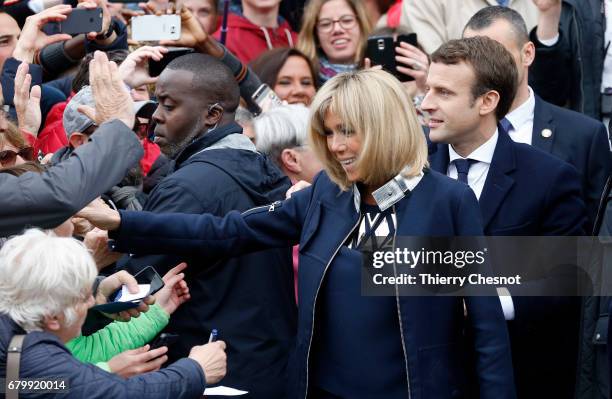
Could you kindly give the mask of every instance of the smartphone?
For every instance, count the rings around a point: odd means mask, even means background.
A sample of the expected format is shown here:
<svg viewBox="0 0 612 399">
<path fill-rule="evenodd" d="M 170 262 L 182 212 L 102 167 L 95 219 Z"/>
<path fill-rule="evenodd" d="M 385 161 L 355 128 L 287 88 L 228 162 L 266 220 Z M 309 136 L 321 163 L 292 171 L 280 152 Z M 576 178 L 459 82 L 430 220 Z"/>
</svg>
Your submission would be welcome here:
<svg viewBox="0 0 612 399">
<path fill-rule="evenodd" d="M 102 32 L 102 23 L 103 15 L 102 8 L 89 9 L 73 8 L 70 14 L 68 14 L 65 20 L 58 22 L 59 26 L 60 32 L 73 35 L 77 34 L 93 32 Z"/>
<path fill-rule="evenodd" d="M 258 105 L 261 110 L 261 112 L 265 112 L 277 106 L 282 105 L 282 101 L 272 89 L 266 84 L 262 84 L 252 96 L 253 101 Z"/>
<path fill-rule="evenodd" d="M 164 346 L 168 347 L 172 345 L 178 341 L 180 335 L 168 333 L 161 333 L 150 345 L 150 350 L 153 350 L 161 347 Z"/>
<path fill-rule="evenodd" d="M 109 302 L 105 304 L 97 305 L 92 308 L 98 311 L 106 313 L 116 313 L 133 308 L 138 307 L 144 298 L 157 292 L 165 285 L 162 279 L 152 266 L 148 266 L 133 276 L 139 284 L 149 284 L 149 291 L 136 298 L 126 301 L 122 301 L 121 298 L 123 287 L 120 288 L 109 296 Z"/>
<path fill-rule="evenodd" d="M 192 48 L 176 47 L 178 48 L 169 48 L 167 53 L 163 55 L 163 57 L 160 61 L 156 61 L 152 59 L 149 59 L 148 66 L 150 76 L 153 77 L 159 76 L 168 64 L 173 60 L 181 56 L 195 52 Z"/>
<path fill-rule="evenodd" d="M 397 70 L 397 64 L 395 60 L 396 53 L 395 49 L 399 44 L 399 42 L 405 42 L 415 46 L 417 45 L 417 35 L 414 33 L 403 35 L 399 35 L 396 42 L 391 36 L 376 36 L 368 38 L 366 57 L 370 58 L 372 65 L 381 65 L 385 71 L 393 74 L 396 78 L 402 82 L 412 81 L 414 78 L 408 75 L 402 73 Z"/>
<path fill-rule="evenodd" d="M 149 41 L 172 40 L 179 40 L 181 33 L 181 26 L 180 15 L 162 15 L 161 16 L 151 15 L 138 16 L 131 19 L 131 39 L 138 41 Z"/>
</svg>

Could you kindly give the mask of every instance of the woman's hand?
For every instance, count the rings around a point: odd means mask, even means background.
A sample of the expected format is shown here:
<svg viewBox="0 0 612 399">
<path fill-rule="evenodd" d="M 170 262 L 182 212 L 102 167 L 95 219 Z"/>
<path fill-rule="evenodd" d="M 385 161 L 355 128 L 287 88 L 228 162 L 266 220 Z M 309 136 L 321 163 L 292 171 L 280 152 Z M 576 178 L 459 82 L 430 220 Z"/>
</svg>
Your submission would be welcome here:
<svg viewBox="0 0 612 399">
<path fill-rule="evenodd" d="M 110 251 L 108 244 L 108 232 L 94 227 L 94 229 L 86 233 L 84 237 L 84 244 L 91 252 L 98 270 L 101 270 L 119 260 L 124 255 L 120 253 Z"/>
<path fill-rule="evenodd" d="M 41 122 L 41 110 L 40 106 L 41 94 L 41 88 L 37 85 L 30 89 L 32 78 L 28 72 L 29 68 L 27 62 L 22 62 L 19 66 L 15 75 L 14 88 L 14 97 L 13 101 L 16 111 L 19 128 L 37 137 Z"/>
<path fill-rule="evenodd" d="M 149 344 L 143 347 L 123 352 L 115 356 L 108 361 L 108 365 L 112 373 L 116 374 L 124 378 L 129 378 L 141 374 L 158 370 L 168 359 L 167 354 L 167 348 L 165 346 L 149 351 Z"/>
<path fill-rule="evenodd" d="M 97 304 L 103 304 L 107 303 L 110 296 L 124 285 L 126 285 L 129 292 L 133 294 L 139 292 L 138 283 L 135 278 L 126 271 L 122 270 L 105 278 L 105 279 L 100 282 L 95 298 Z M 106 315 L 114 320 L 128 321 L 133 317 L 139 317 L 140 313 L 148 311 L 150 305 L 155 303 L 155 296 L 147 296 L 136 308 L 132 308 L 114 315 Z"/>
<path fill-rule="evenodd" d="M 416 47 L 408 43 L 403 42 L 399 42 L 399 46 L 395 48 L 397 54 L 395 58 L 397 63 L 397 69 L 399 72 L 414 78 L 414 82 L 416 86 L 417 95 L 423 95 L 426 91 L 426 82 L 429 65 L 429 61 L 427 55 L 422 51 Z"/>
<path fill-rule="evenodd" d="M 185 274 L 181 272 L 187 267 L 187 263 L 181 263 L 165 274 L 163 278 L 164 283 L 164 287 L 154 295 L 157 304 L 160 305 L 170 316 L 174 313 L 178 307 L 190 299 L 189 288 L 184 280 Z"/>
</svg>

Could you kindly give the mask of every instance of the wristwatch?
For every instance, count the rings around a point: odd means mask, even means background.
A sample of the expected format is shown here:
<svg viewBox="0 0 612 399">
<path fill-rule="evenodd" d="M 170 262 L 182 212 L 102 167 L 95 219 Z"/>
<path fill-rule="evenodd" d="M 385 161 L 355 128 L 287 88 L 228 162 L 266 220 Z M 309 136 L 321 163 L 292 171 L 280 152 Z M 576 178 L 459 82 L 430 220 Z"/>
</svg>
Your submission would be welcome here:
<svg viewBox="0 0 612 399">
<path fill-rule="evenodd" d="M 105 40 L 112 36 L 112 35 L 115 30 L 115 24 L 114 20 L 111 20 L 111 22 L 107 31 L 103 34 L 101 33 L 96 36 L 95 40 Z"/>
</svg>

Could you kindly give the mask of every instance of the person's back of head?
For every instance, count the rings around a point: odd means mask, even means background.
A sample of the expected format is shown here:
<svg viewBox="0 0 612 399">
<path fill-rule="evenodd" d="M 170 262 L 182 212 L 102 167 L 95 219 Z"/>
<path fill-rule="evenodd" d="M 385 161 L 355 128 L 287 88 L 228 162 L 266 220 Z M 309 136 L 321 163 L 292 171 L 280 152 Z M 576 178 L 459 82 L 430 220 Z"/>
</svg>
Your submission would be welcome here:
<svg viewBox="0 0 612 399">
<path fill-rule="evenodd" d="M 307 131 L 310 113 L 305 106 L 296 104 L 292 105 L 287 104 L 275 107 L 257 117 L 253 120 L 255 132 L 257 139 L 256 144 L 257 150 L 267 155 L 281 167 L 280 155 L 284 149 L 299 147 L 307 144 Z"/>
<path fill-rule="evenodd" d="M 509 24 L 510 32 L 504 32 L 511 34 L 516 43 L 519 48 L 527 42 L 529 41 L 529 33 L 525 22 L 522 16 L 516 11 L 509 7 L 495 6 L 491 6 L 489 7 L 485 7 L 474 14 L 467 23 L 464 29 L 464 35 L 467 30 L 478 32 L 490 27 L 498 21 L 503 20 Z"/>
<path fill-rule="evenodd" d="M 211 103 L 218 103 L 227 114 L 233 114 L 239 105 L 240 97 L 239 85 L 230 69 L 224 64 L 216 58 L 205 54 L 194 53 L 178 57 L 169 63 L 166 69 L 174 71 L 185 71 L 193 74 L 192 85 L 195 93 L 199 93 L 199 99 Z"/>
<path fill-rule="evenodd" d="M 58 237 L 52 233 L 33 229 L 27 231 L 22 235 L 11 238 L 5 243 L 0 251 L 0 313 L 7 315 L 27 332 L 45 330 L 49 318 L 63 316 L 62 324 L 69 326 L 79 322 L 75 308 L 78 303 L 86 300 L 91 295 L 91 291 L 97 272 L 93 259 L 83 244 L 76 239 Z"/>
</svg>

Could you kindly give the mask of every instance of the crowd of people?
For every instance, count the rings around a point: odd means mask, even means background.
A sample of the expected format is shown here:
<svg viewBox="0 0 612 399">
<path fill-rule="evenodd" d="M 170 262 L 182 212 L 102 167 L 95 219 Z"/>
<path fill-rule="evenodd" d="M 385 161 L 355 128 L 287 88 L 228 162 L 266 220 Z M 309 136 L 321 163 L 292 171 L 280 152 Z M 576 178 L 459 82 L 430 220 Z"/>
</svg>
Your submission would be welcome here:
<svg viewBox="0 0 612 399">
<path fill-rule="evenodd" d="M 611 292 L 558 296 L 541 294 L 555 277 L 547 276 L 533 284 L 531 296 L 513 287 L 488 287 L 477 295 L 403 295 L 397 287 L 390 295 L 366 295 L 363 290 L 364 259 L 378 236 L 393 249 L 401 237 L 564 236 L 600 236 L 604 251 L 591 256 L 599 279 L 606 280 L 612 257 L 612 161 L 609 125 L 612 112 L 612 1 L 604 0 L 193 0 L 109 3 L 105 0 L 0 0 L 0 380 L 7 397 L 126 398 L 138 395 L 155 398 L 200 398 L 207 388 L 219 384 L 241 390 L 247 398 L 371 399 L 514 398 L 608 399 L 612 393 Z M 131 20 L 144 15 L 176 14 L 182 23 L 178 39 L 139 43 L 131 38 Z M 101 9 L 101 30 L 73 35 L 62 33 L 58 26 L 76 9 Z M 373 52 L 385 39 L 394 43 L 390 64 L 377 65 Z M 130 306 L 118 306 L 118 292 L 138 299 Z M 158 77 L 150 72 L 153 62 L 166 65 Z M 160 283 L 143 286 L 143 274 Z M 18 382 L 43 381 L 42 389 Z M 165 62 L 180 47 L 185 54 Z"/>
</svg>

